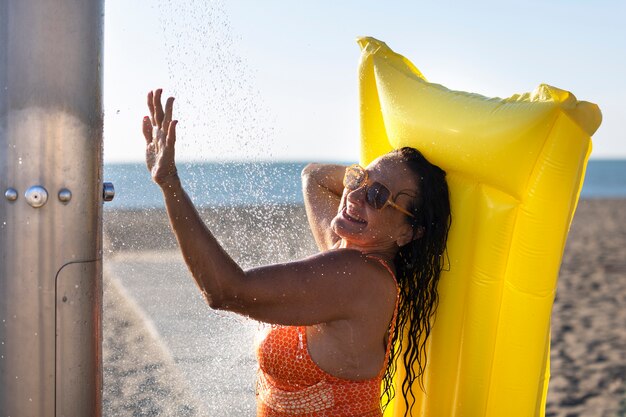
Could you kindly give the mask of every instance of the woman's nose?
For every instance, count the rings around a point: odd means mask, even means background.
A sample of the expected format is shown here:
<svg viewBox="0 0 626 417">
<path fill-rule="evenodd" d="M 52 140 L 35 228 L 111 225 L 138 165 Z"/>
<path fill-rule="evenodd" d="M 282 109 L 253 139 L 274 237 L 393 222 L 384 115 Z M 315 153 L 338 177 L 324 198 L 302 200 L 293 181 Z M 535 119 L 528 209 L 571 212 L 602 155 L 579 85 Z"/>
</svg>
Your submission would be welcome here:
<svg viewBox="0 0 626 417">
<path fill-rule="evenodd" d="M 362 186 L 354 190 L 348 192 L 347 196 L 347 200 L 354 204 L 356 204 L 364 202 L 364 198 L 367 190 L 367 186 L 366 185 L 362 185 Z"/>
</svg>

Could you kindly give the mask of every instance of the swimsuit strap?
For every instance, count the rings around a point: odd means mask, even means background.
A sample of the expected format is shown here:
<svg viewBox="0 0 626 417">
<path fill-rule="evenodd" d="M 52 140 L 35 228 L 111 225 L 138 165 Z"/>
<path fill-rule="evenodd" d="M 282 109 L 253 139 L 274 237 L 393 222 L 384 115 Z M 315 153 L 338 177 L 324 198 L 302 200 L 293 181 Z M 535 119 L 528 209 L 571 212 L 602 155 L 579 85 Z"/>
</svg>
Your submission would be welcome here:
<svg viewBox="0 0 626 417">
<path fill-rule="evenodd" d="M 388 262 L 378 255 L 366 254 L 365 257 L 369 259 L 373 259 L 377 261 L 383 265 L 388 271 L 393 278 L 394 282 L 396 285 L 396 287 L 398 287 L 396 278 L 395 274 L 392 269 Z"/>
</svg>

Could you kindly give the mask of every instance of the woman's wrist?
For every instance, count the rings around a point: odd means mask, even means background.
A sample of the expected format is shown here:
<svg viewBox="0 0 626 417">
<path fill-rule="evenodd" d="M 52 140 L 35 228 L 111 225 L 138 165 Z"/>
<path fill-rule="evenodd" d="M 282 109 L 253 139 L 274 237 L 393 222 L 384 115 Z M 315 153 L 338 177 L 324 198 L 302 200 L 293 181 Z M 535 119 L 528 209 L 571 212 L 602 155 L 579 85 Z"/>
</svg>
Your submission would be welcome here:
<svg viewBox="0 0 626 417">
<path fill-rule="evenodd" d="M 304 168 L 301 174 L 303 184 L 306 189 L 306 183 L 311 182 L 321 187 L 338 196 L 342 195 L 343 187 L 342 180 L 345 167 L 340 165 L 332 164 L 327 164 L 311 163 Z"/>
<path fill-rule="evenodd" d="M 181 182 L 179 177 L 177 171 L 174 171 L 163 178 L 159 178 L 157 183 L 164 192 L 171 189 L 176 188 L 181 188 Z"/>
</svg>

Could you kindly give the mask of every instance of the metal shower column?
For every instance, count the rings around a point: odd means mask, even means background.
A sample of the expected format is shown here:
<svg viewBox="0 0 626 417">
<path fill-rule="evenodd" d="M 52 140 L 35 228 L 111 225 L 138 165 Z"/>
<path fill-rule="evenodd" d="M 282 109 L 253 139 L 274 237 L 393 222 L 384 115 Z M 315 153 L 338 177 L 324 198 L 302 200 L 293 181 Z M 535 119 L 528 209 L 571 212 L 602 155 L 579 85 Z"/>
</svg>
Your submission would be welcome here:
<svg viewBox="0 0 626 417">
<path fill-rule="evenodd" d="M 100 416 L 102 383 L 101 360 L 102 263 L 102 68 L 103 0 L 1 0 L 0 5 L 0 416 Z"/>
</svg>

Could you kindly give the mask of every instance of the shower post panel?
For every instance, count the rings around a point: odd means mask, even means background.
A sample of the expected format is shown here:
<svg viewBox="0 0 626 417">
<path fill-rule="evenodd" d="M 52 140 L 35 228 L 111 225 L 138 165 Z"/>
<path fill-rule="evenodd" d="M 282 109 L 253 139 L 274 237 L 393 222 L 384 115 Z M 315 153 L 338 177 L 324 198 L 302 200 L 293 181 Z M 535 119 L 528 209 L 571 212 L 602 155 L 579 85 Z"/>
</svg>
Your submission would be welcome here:
<svg viewBox="0 0 626 417">
<path fill-rule="evenodd" d="M 100 416 L 102 384 L 101 337 L 102 285 L 102 68 L 103 0 L 0 0 L 0 415 L 35 417 L 62 416 Z"/>
</svg>

